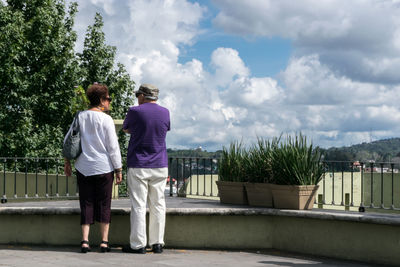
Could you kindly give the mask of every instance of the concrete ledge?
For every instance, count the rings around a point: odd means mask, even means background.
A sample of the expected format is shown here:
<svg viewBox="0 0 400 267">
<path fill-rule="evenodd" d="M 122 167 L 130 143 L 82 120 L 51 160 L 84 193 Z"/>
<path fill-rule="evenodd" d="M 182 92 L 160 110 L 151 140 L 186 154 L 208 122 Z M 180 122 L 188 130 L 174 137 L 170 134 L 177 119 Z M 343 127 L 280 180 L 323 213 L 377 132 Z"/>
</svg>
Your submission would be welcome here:
<svg viewBox="0 0 400 267">
<path fill-rule="evenodd" d="M 168 247 L 179 248 L 224 249 L 276 249 L 301 253 L 382 264 L 398 264 L 400 260 L 398 249 L 400 242 L 400 216 L 396 215 L 360 213 L 318 210 L 302 211 L 244 207 L 222 207 L 218 208 L 167 208 L 165 242 Z M 0 207 L 0 244 L 79 245 L 80 237 L 80 227 L 79 223 L 80 211 L 78 207 Z M 130 224 L 130 209 L 125 207 L 113 207 L 112 212 L 112 222 L 110 226 L 110 241 L 114 244 L 127 244 L 129 240 Z M 97 244 L 101 241 L 97 223 L 92 228 L 90 236 L 91 243 Z"/>
<path fill-rule="evenodd" d="M 386 214 L 376 214 L 353 212 L 311 210 L 307 211 L 303 210 L 286 210 L 263 208 L 253 208 L 249 207 L 247 208 L 167 208 L 167 215 L 188 216 L 254 216 L 258 215 L 267 216 L 279 216 L 316 219 L 325 220 L 343 221 L 367 223 L 400 226 L 400 215 Z M 15 215 L 80 215 L 80 208 L 62 207 L 0 207 L 0 215 L 4 214 Z M 130 215 L 130 208 L 112 208 L 112 215 Z"/>
</svg>

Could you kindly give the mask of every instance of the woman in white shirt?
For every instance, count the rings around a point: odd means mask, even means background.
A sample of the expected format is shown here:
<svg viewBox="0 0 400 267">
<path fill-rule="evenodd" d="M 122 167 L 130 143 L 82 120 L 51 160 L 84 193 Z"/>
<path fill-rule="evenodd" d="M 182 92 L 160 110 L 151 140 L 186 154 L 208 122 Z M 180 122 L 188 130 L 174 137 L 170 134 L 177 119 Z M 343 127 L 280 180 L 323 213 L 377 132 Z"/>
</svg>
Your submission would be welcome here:
<svg viewBox="0 0 400 267">
<path fill-rule="evenodd" d="M 111 208 L 112 186 L 114 175 L 116 179 L 116 185 L 122 182 L 122 167 L 120 150 L 113 120 L 111 117 L 103 112 L 109 110 L 111 99 L 109 95 L 107 86 L 100 84 L 92 84 L 87 91 L 87 96 L 90 102 L 90 108 L 79 113 L 79 119 L 81 139 L 82 152 L 76 160 L 75 165 L 79 190 L 79 195 L 81 214 L 81 223 L 82 231 L 81 252 L 85 253 L 90 251 L 89 238 L 90 225 L 97 221 L 100 223 L 100 228 L 102 239 L 100 246 L 101 252 L 110 252 L 108 241 L 109 224 L 111 220 Z M 71 176 L 72 170 L 69 160 L 64 159 L 64 171 L 67 176 Z"/>
</svg>

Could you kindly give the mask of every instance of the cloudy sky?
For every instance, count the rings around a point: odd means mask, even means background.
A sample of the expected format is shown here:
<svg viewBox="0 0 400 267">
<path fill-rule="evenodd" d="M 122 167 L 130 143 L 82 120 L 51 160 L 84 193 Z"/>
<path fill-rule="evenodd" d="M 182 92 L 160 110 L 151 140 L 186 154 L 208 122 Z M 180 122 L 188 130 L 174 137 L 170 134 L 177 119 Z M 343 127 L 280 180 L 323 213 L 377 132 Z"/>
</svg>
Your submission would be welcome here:
<svg viewBox="0 0 400 267">
<path fill-rule="evenodd" d="M 153 83 L 160 88 L 160 104 L 166 106 L 171 112 L 172 129 L 168 135 L 167 146 L 171 148 L 195 148 L 200 146 L 209 151 L 220 149 L 233 140 L 242 139 L 246 143 L 252 143 L 258 136 L 268 138 L 302 131 L 317 145 L 324 147 L 344 146 L 386 138 L 400 137 L 400 0 L 296 0 L 222 0 L 198 1 L 176 0 L 78 0 L 79 10 L 75 23 L 75 28 L 79 35 L 77 51 L 81 50 L 87 26 L 93 23 L 95 13 L 100 12 L 104 18 L 107 43 L 117 47 L 117 60 L 125 65 L 136 84 Z"/>
</svg>

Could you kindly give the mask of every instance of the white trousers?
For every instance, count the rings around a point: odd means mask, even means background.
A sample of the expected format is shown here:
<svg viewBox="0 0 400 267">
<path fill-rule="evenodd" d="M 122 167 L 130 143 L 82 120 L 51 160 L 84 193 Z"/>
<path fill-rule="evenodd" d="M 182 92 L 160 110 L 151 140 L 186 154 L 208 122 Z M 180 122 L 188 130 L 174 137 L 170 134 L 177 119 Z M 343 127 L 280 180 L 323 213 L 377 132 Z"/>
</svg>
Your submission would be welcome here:
<svg viewBox="0 0 400 267">
<path fill-rule="evenodd" d="M 166 184 L 166 180 L 168 176 L 168 168 L 129 168 L 127 176 L 128 187 L 131 203 L 131 222 L 130 245 L 132 249 L 137 249 L 146 247 L 147 243 L 146 232 L 146 205 L 148 201 L 149 211 L 149 245 L 158 244 L 164 245 L 165 216 L 166 212 L 165 198 L 164 193 Z"/>
</svg>

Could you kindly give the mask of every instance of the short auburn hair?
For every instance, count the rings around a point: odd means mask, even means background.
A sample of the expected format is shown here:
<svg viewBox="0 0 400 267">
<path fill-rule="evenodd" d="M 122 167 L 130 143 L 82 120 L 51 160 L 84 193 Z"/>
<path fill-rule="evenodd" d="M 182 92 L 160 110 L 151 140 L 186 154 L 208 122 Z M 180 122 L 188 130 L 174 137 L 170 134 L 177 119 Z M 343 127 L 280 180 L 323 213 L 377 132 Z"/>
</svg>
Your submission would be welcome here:
<svg viewBox="0 0 400 267">
<path fill-rule="evenodd" d="M 107 86 L 102 84 L 95 83 L 88 88 L 86 94 L 90 102 L 90 105 L 93 106 L 99 106 L 101 102 L 101 99 L 105 99 L 109 93 L 108 91 L 108 87 Z"/>
</svg>

